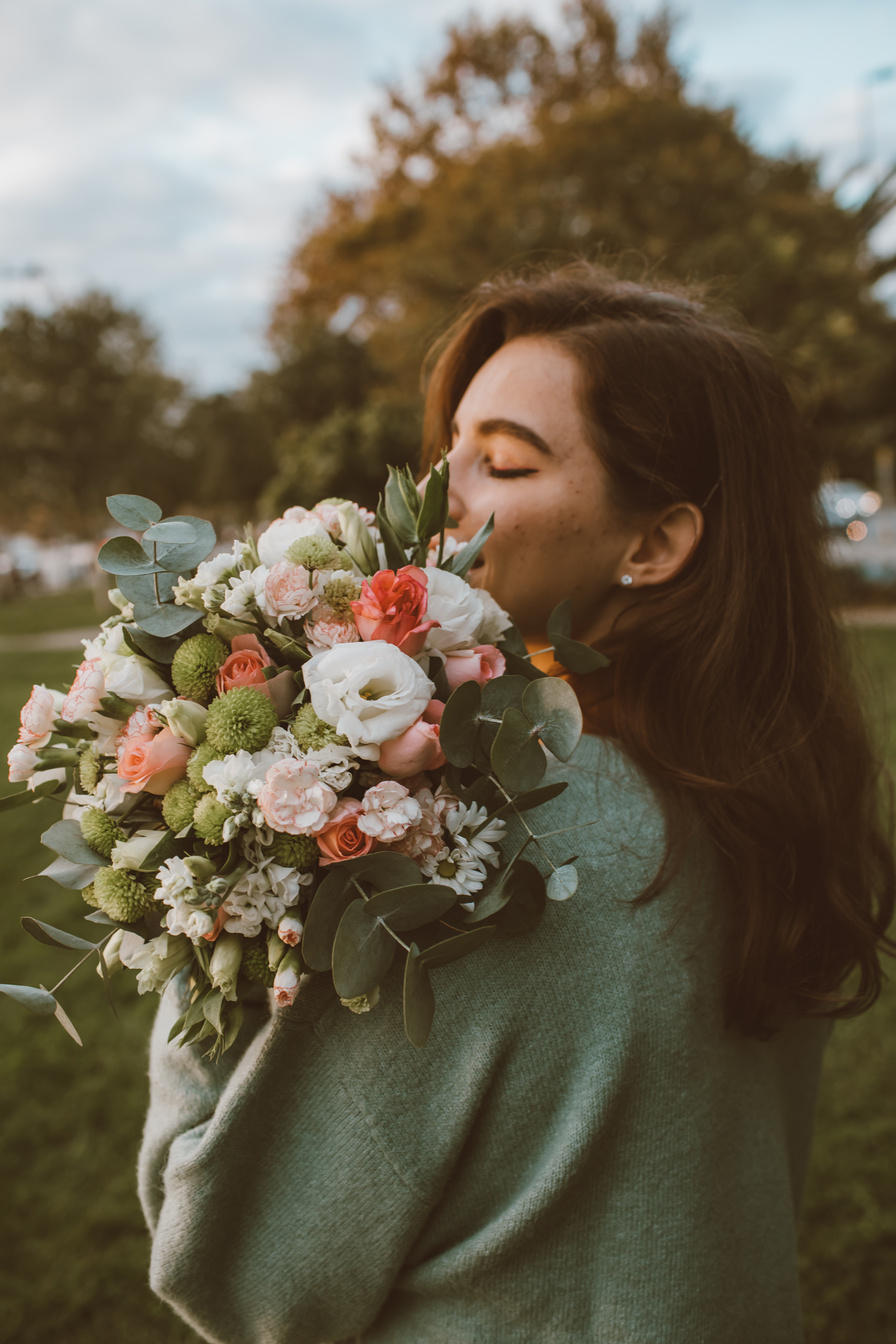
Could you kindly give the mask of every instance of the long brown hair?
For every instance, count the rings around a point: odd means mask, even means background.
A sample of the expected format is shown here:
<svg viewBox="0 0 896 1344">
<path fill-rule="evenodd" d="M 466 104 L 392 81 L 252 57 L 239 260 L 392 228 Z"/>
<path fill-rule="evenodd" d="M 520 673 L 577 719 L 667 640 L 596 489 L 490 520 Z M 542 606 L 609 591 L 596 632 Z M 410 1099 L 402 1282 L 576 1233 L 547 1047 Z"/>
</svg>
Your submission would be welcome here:
<svg viewBox="0 0 896 1344">
<path fill-rule="evenodd" d="M 433 461 L 448 441 L 452 415 L 475 372 L 499 347 L 518 336 L 539 335 L 555 341 L 574 356 L 580 368 L 581 409 L 609 478 L 612 503 L 626 516 L 689 500 L 704 508 L 705 532 L 692 560 L 673 582 L 642 593 L 636 616 L 615 647 L 615 735 L 657 784 L 669 805 L 670 841 L 663 868 L 641 899 L 658 895 L 684 850 L 688 817 L 701 817 L 727 871 L 734 915 L 726 975 L 728 1018 L 752 1035 L 767 1035 L 785 1011 L 845 1016 L 868 1008 L 878 996 L 882 974 L 878 952 L 895 946 L 887 937 L 896 888 L 890 826 L 881 813 L 881 776 L 830 606 L 816 509 L 817 465 L 788 389 L 757 337 L 685 296 L 620 281 L 603 270 L 582 265 L 513 276 L 484 284 L 440 345 L 427 392 L 424 461 Z"/>
</svg>

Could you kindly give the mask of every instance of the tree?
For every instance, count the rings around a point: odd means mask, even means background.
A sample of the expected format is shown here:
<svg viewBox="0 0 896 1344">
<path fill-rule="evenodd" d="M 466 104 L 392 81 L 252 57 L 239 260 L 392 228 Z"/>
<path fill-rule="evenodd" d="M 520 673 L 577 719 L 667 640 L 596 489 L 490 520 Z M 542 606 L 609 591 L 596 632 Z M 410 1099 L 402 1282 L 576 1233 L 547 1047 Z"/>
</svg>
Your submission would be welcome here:
<svg viewBox="0 0 896 1344">
<path fill-rule="evenodd" d="M 24 305 L 8 308 L 0 334 L 0 464 L 4 485 L 1 519 L 5 525 L 90 535 L 105 519 L 104 496 L 117 492 L 149 493 L 170 510 L 178 500 L 184 463 L 178 425 L 183 411 L 183 384 L 162 372 L 154 337 L 136 312 L 118 307 L 109 295 L 93 291 L 42 314 Z"/>
<path fill-rule="evenodd" d="M 554 42 L 528 20 L 505 20 L 489 26 L 474 18 L 449 30 L 444 56 L 411 93 L 392 87 L 372 124 L 374 142 L 361 187 L 331 194 L 297 243 L 271 328 L 281 342 L 298 323 L 327 324 L 349 313 L 348 331 L 363 340 L 385 377 L 380 392 L 408 398 L 416 388 L 423 353 L 475 283 L 524 259 L 610 258 L 627 274 L 662 284 L 663 277 L 701 284 L 759 328 L 789 369 L 809 409 L 824 455 L 856 470 L 866 468 L 873 448 L 896 430 L 896 381 L 892 377 L 894 320 L 872 293 L 875 282 L 896 267 L 896 256 L 875 258 L 868 238 L 893 205 L 892 175 L 857 205 L 847 208 L 820 181 L 818 162 L 796 155 L 776 158 L 760 154 L 739 130 L 734 112 L 695 102 L 669 52 L 670 24 L 664 13 L 641 24 L 631 49 L 623 51 L 615 18 L 601 0 L 575 0 L 565 11 L 565 32 Z"/>
</svg>

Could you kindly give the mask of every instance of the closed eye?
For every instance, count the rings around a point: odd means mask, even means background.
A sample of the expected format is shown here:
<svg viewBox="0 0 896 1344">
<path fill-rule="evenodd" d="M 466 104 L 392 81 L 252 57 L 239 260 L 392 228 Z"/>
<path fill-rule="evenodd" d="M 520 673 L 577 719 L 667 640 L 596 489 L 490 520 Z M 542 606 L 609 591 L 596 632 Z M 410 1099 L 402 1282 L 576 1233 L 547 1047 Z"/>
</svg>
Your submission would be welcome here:
<svg viewBox="0 0 896 1344">
<path fill-rule="evenodd" d="M 499 469 L 492 467 L 488 467 L 488 474 L 493 478 L 506 479 L 529 476 L 538 470 L 533 468 L 527 469 Z"/>
</svg>

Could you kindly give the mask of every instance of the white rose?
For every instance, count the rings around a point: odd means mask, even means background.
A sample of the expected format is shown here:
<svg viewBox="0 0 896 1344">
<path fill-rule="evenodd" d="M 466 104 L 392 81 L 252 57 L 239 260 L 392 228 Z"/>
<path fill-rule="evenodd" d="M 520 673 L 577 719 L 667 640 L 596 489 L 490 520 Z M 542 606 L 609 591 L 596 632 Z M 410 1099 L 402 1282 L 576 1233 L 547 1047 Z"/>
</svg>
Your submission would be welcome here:
<svg viewBox="0 0 896 1344">
<path fill-rule="evenodd" d="M 434 694 L 434 685 L 414 660 L 388 642 L 374 640 L 360 643 L 341 644 L 310 659 L 303 667 L 305 684 L 309 691 L 312 706 L 319 717 L 348 739 L 351 744 L 381 744 L 398 736 L 419 719 Z"/>
<path fill-rule="evenodd" d="M 483 641 L 482 630 L 491 630 L 503 614 L 491 597 L 474 589 L 458 576 L 437 568 L 427 570 L 428 586 L 428 601 L 426 618 L 438 621 L 439 625 L 429 630 L 424 648 L 444 653 L 472 647 Z M 511 624 L 508 617 L 504 625 Z M 488 606 L 484 600 L 488 596 Z"/>
<path fill-rule="evenodd" d="M 147 661 L 132 652 L 124 642 L 124 626 L 120 625 L 111 631 L 100 653 L 100 661 L 105 682 L 105 692 L 139 705 L 145 705 L 171 696 L 171 688 Z"/>
<path fill-rule="evenodd" d="M 319 518 L 309 514 L 299 521 L 285 517 L 275 520 L 258 538 L 258 552 L 261 563 L 269 568 L 286 559 L 286 552 L 292 543 L 302 538 L 313 537 L 329 540 L 329 533 Z"/>
<path fill-rule="evenodd" d="M 205 740 L 205 719 L 208 711 L 205 707 L 191 700 L 182 698 L 164 701 L 156 706 L 156 714 L 165 720 L 176 738 L 187 745 L 195 747 Z"/>
</svg>

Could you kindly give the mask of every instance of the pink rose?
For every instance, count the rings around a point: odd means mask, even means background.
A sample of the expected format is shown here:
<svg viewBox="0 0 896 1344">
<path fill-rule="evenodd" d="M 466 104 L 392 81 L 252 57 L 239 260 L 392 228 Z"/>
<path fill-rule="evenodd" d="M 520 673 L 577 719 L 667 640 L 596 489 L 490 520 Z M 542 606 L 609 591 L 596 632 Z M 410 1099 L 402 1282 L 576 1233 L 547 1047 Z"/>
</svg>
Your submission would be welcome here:
<svg viewBox="0 0 896 1344">
<path fill-rule="evenodd" d="M 405 566 L 396 572 L 382 569 L 369 580 L 363 580 L 360 598 L 350 603 L 363 641 L 381 640 L 397 646 L 401 651 L 412 657 L 422 649 L 427 634 L 431 628 L 440 623 L 434 620 L 424 621 L 428 601 L 427 580 L 424 571 L 415 566 Z"/>
<path fill-rule="evenodd" d="M 421 771 L 433 770 L 446 764 L 446 759 L 440 747 L 439 726 L 445 703 L 433 699 L 419 720 L 394 739 L 381 744 L 378 767 L 385 773 L 399 779 L 414 775 Z"/>
<path fill-rule="evenodd" d="M 52 734 L 54 721 L 57 716 L 55 694 L 42 685 L 34 685 L 29 700 L 22 709 L 20 715 L 21 726 L 18 741 L 35 747 L 46 746 Z"/>
<path fill-rule="evenodd" d="M 386 780 L 366 790 L 357 823 L 359 829 L 369 836 L 383 843 L 399 840 L 411 827 L 419 822 L 422 814 L 420 805 L 410 794 L 408 789 L 395 780 Z"/>
<path fill-rule="evenodd" d="M 58 716 L 69 723 L 84 719 L 98 710 L 100 701 L 105 693 L 105 682 L 100 659 L 83 661 L 78 668 L 71 688 L 65 697 Z"/>
<path fill-rule="evenodd" d="M 9 783 L 18 783 L 30 780 L 38 765 L 38 760 L 36 752 L 33 747 L 23 742 L 17 742 L 8 753 Z"/>
<path fill-rule="evenodd" d="M 177 739 L 169 728 L 165 727 L 151 737 L 135 737 L 120 754 L 118 764 L 118 776 L 128 782 L 122 788 L 122 793 L 136 793 L 142 790 L 157 795 L 164 795 L 173 783 L 185 776 L 187 763 L 194 749 Z"/>
<path fill-rule="evenodd" d="M 272 661 L 256 636 L 252 633 L 233 637 L 231 644 L 231 653 L 219 669 L 216 678 L 216 686 L 219 696 L 236 687 L 260 685 L 265 681 L 263 669 L 271 665 Z"/>
<path fill-rule="evenodd" d="M 451 691 L 464 682 L 474 680 L 481 686 L 491 679 L 502 676 L 506 665 L 504 656 L 493 645 L 486 645 L 467 650 L 460 650 L 446 655 L 445 674 Z"/>
<path fill-rule="evenodd" d="M 297 835 L 316 835 L 326 826 L 337 801 L 337 796 L 331 788 L 320 780 L 319 767 L 315 761 L 287 758 L 270 765 L 257 800 L 266 822 L 274 831 Z"/>
<path fill-rule="evenodd" d="M 361 801 L 351 798 L 341 799 L 328 819 L 328 823 L 316 838 L 321 852 L 320 864 L 323 866 L 368 854 L 373 846 L 373 838 L 359 830 L 357 820 L 362 808 Z"/>
<path fill-rule="evenodd" d="M 270 620 L 280 622 L 284 619 L 294 619 L 304 615 L 316 604 L 324 587 L 326 579 L 316 572 L 314 578 L 305 566 L 292 564 L 283 559 L 272 566 L 265 580 L 263 609 Z"/>
</svg>

